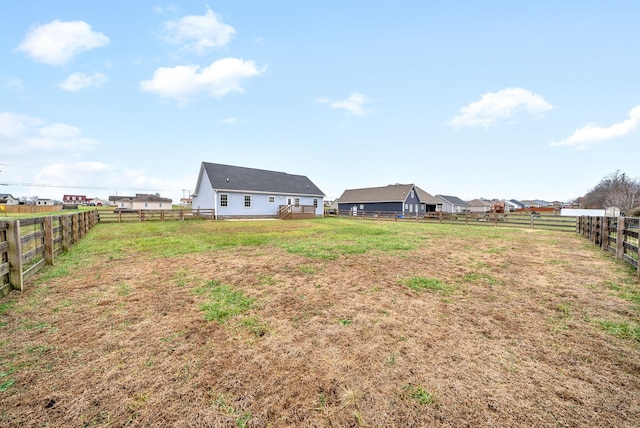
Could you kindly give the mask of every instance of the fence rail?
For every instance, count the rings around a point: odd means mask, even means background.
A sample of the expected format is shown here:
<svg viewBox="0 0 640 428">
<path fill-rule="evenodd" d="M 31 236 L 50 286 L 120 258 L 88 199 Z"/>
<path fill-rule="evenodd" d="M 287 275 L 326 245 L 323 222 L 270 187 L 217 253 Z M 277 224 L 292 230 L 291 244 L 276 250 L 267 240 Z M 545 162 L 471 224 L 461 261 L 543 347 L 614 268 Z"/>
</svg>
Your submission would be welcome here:
<svg viewBox="0 0 640 428">
<path fill-rule="evenodd" d="M 87 211 L 78 213 L 59 215 L 51 215 L 43 217 L 0 221 L 0 297 L 4 297 L 13 289 L 23 291 L 25 282 L 44 266 L 53 264 L 55 257 L 79 241 L 98 221 L 97 211 Z"/>
<path fill-rule="evenodd" d="M 112 207 L 109 210 L 101 209 L 97 211 L 100 223 L 115 223 L 136 222 L 155 221 L 190 220 L 215 219 L 215 211 L 212 209 L 194 209 L 152 210 L 136 210 L 114 211 Z"/>
<path fill-rule="evenodd" d="M 416 221 L 421 222 L 434 222 L 452 224 L 520 228 L 553 230 L 569 232 L 576 232 L 576 217 L 562 216 L 556 214 L 540 213 L 528 213 L 524 212 L 518 213 L 455 213 L 433 212 L 424 215 L 408 214 L 400 212 L 380 211 L 369 211 L 359 210 L 355 212 L 348 210 L 338 212 L 338 216 L 346 216 L 368 220 Z"/>
<path fill-rule="evenodd" d="M 635 267 L 639 277 L 640 275 L 640 265 L 638 261 L 640 257 L 640 218 L 636 217 L 593 217 L 583 216 L 578 218 L 577 225 L 577 232 L 594 244 L 598 246 L 615 257 L 628 263 Z"/>
</svg>

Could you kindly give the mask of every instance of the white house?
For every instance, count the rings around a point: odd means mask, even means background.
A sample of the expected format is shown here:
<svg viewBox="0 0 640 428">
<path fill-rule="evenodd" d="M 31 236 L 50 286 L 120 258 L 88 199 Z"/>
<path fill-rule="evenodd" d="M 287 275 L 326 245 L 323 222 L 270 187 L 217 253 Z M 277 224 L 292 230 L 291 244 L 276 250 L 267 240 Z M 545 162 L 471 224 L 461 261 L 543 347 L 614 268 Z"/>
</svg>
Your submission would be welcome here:
<svg viewBox="0 0 640 428">
<path fill-rule="evenodd" d="M 109 196 L 109 204 L 121 209 L 140 210 L 172 210 L 172 199 L 161 197 L 157 195 L 147 194 L 136 194 L 136 197 L 126 196 Z"/>
<path fill-rule="evenodd" d="M 0 194 L 0 204 L 11 205 L 18 205 L 19 203 L 19 199 L 15 198 L 10 194 Z"/>
<path fill-rule="evenodd" d="M 201 166 L 194 194 L 192 196 L 192 210 L 204 209 L 208 210 L 213 209 L 217 218 L 277 218 L 280 206 L 313 206 L 316 217 L 323 217 L 323 199 L 325 195 L 310 179 L 305 176 L 273 171 L 203 162 Z"/>
<path fill-rule="evenodd" d="M 492 202 L 484 199 L 475 199 L 468 202 L 470 213 L 487 213 L 491 211 L 492 207 Z"/>
<path fill-rule="evenodd" d="M 461 213 L 465 212 L 469 210 L 469 204 L 459 198 L 454 196 L 442 195 L 436 195 L 435 198 L 437 200 L 442 204 L 440 210 L 447 213 Z"/>
</svg>

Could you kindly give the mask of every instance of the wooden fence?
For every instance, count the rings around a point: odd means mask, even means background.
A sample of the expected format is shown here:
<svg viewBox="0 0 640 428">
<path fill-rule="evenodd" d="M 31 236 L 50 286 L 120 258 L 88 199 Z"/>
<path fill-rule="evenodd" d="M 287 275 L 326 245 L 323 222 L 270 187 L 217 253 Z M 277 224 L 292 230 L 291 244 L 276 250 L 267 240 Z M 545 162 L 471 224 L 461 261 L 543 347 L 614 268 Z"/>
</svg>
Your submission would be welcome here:
<svg viewBox="0 0 640 428">
<path fill-rule="evenodd" d="M 13 289 L 23 291 L 25 282 L 44 266 L 53 264 L 56 256 L 78 242 L 98 221 L 97 211 L 86 211 L 79 213 L 0 221 L 0 297 L 4 297 Z"/>
<path fill-rule="evenodd" d="M 639 277 L 640 275 L 640 267 L 638 262 L 640 249 L 639 241 L 640 233 L 640 218 L 636 217 L 597 217 L 583 216 L 578 218 L 577 225 L 577 232 L 594 244 L 598 246 L 615 257 L 628 263 L 635 267 Z"/>
<path fill-rule="evenodd" d="M 215 220 L 215 211 L 212 209 L 198 209 L 194 210 L 190 209 L 158 210 L 122 211 L 114 212 L 112 207 L 109 209 L 101 209 L 97 210 L 98 214 L 98 219 L 100 223 L 115 223 L 134 222 L 184 220 L 206 219 Z"/>
<path fill-rule="evenodd" d="M 46 205 L 24 204 L 20 205 L 8 204 L 0 204 L 0 207 L 5 207 L 2 209 L 0 208 L 2 211 L 8 214 L 16 213 L 21 214 L 28 214 L 47 213 L 59 211 L 63 210 L 63 205 Z"/>
<path fill-rule="evenodd" d="M 561 216 L 557 214 L 524 212 L 518 213 L 454 213 L 432 212 L 425 215 L 408 215 L 398 212 L 358 210 L 355 214 L 351 211 L 339 211 L 337 215 L 372 220 L 434 222 L 451 224 L 523 228 L 552 230 L 568 232 L 575 232 L 577 217 Z"/>
</svg>

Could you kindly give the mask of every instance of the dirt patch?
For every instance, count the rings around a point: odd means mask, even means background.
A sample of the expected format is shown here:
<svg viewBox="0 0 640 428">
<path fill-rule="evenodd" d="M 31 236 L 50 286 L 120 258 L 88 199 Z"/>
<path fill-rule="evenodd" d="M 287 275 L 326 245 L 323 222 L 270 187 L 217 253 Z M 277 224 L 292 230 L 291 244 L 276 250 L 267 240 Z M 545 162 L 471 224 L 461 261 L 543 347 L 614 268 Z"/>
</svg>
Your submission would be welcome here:
<svg viewBox="0 0 640 428">
<path fill-rule="evenodd" d="M 548 233 L 526 233 L 508 242 L 468 242 L 462 238 L 450 238 L 446 246 L 425 244 L 421 249 L 391 253 L 370 252 L 324 261 L 295 256 L 273 247 L 243 247 L 203 254 L 158 259 L 142 255 L 120 260 L 107 259 L 60 279 L 29 287 L 3 319 L 7 324 L 0 328 L 5 378 L 16 382 L 0 395 L 0 423 L 6 426 L 214 426 L 636 426 L 640 424 L 640 364 L 638 342 L 619 339 L 603 331 L 594 320 L 623 316 L 638 321 L 637 309 L 605 285 L 629 281 L 629 271 L 612 259 L 589 248 L 580 238 L 561 233 L 553 240 Z M 206 321 L 199 307 L 205 298 L 192 291 L 212 279 L 231 285 L 256 301 L 248 316 L 268 327 L 257 335 L 234 318 L 225 325 Z M 451 287 L 445 291 L 413 291 L 403 284 L 403 279 L 417 277 L 436 278 Z"/>
</svg>

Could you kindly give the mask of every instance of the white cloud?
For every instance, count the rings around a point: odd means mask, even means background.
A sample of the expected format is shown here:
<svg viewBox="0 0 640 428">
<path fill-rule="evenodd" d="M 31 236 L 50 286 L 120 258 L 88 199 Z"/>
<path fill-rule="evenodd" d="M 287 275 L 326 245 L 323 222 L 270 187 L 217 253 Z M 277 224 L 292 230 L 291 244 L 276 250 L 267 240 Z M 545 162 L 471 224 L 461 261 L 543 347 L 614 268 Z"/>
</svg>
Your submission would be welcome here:
<svg viewBox="0 0 640 428">
<path fill-rule="evenodd" d="M 316 100 L 317 103 L 329 104 L 333 108 L 344 109 L 356 116 L 363 117 L 372 111 L 365 106 L 372 101 L 362 93 L 352 93 L 347 99 L 335 101 L 323 97 Z"/>
<path fill-rule="evenodd" d="M 109 38 L 102 33 L 93 31 L 91 26 L 83 21 L 72 21 L 64 22 L 57 20 L 38 26 L 31 29 L 17 49 L 22 51 L 35 60 L 41 62 L 52 65 L 63 65 L 70 61 L 74 56 L 82 52 L 109 45 Z"/>
<path fill-rule="evenodd" d="M 4 112 L 6 113 L 0 113 L 0 141 L 5 142 L 12 142 L 28 134 L 30 129 L 43 123 L 40 119 L 33 118 L 26 116 Z M 7 145 L 7 147 L 11 147 L 11 145 Z"/>
<path fill-rule="evenodd" d="M 99 144 L 96 140 L 82 136 L 82 131 L 76 127 L 61 123 L 47 124 L 41 119 L 9 113 L 0 113 L 0 140 L 7 148 L 7 152 L 14 154 L 19 153 L 26 153 L 35 149 L 40 150 L 65 152 L 75 154 L 93 149 Z"/>
<path fill-rule="evenodd" d="M 58 85 L 62 90 L 69 91 L 73 92 L 92 87 L 99 87 L 103 85 L 106 80 L 106 76 L 101 73 L 95 73 L 92 75 L 87 75 L 83 73 L 76 72 L 70 75 L 63 81 Z"/>
<path fill-rule="evenodd" d="M 450 125 L 456 128 L 463 126 L 476 126 L 489 127 L 497 121 L 501 119 L 507 119 L 519 112 L 524 112 L 534 116 L 538 116 L 552 109 L 552 106 L 541 96 L 523 88 L 507 88 L 497 92 L 484 94 L 479 101 L 473 102 L 461 108 L 458 115 L 449 122 Z"/>
<path fill-rule="evenodd" d="M 188 104 L 192 99 L 203 93 L 213 97 L 221 97 L 230 92 L 244 92 L 244 88 L 240 84 L 242 79 L 257 76 L 264 72 L 265 68 L 259 69 L 253 61 L 246 61 L 236 58 L 225 58 L 214 61 L 210 66 L 203 68 L 195 65 L 187 66 L 163 67 L 157 69 L 152 79 L 141 82 L 140 87 L 142 91 L 154 93 L 162 98 L 175 100 L 181 106 Z"/>
<path fill-rule="evenodd" d="M 640 125 L 640 105 L 636 105 L 629 113 L 629 118 L 621 122 L 612 125 L 608 127 L 600 127 L 593 124 L 588 124 L 583 127 L 578 129 L 566 139 L 556 142 L 551 142 L 550 146 L 562 146 L 560 145 L 574 146 L 578 149 L 587 149 L 590 145 L 626 135 L 630 133 Z"/>
<path fill-rule="evenodd" d="M 206 53 L 212 49 L 225 46 L 230 42 L 231 38 L 236 32 L 232 26 L 223 23 L 211 9 L 207 9 L 204 15 L 191 15 L 185 16 L 178 20 L 169 21 L 165 23 L 165 34 L 164 38 L 171 43 L 177 45 L 181 45 L 183 49 L 194 52 L 201 55 Z"/>
<path fill-rule="evenodd" d="M 238 122 L 237 118 L 231 117 L 227 118 L 220 119 L 220 122 L 224 124 L 230 125 L 234 125 L 238 123 Z"/>
</svg>

